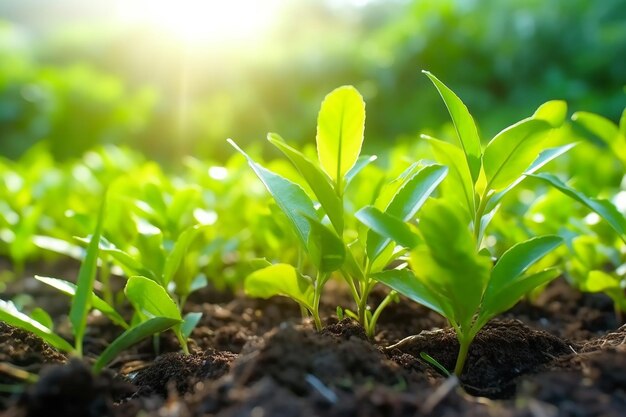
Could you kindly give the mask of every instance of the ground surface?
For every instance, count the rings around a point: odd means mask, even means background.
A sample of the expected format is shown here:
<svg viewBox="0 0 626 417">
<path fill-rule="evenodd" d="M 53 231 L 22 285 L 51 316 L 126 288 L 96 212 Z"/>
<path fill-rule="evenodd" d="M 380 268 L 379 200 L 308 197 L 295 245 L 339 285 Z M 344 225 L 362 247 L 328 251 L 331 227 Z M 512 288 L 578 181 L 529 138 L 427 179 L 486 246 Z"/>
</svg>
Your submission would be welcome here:
<svg viewBox="0 0 626 417">
<path fill-rule="evenodd" d="M 192 333 L 191 356 L 179 354 L 174 336 L 166 332 L 161 338 L 161 355 L 155 356 L 151 340 L 140 344 L 117 359 L 106 372 L 94 378 L 82 362 L 68 359 L 33 336 L 0 323 L 0 363 L 11 363 L 41 376 L 39 382 L 18 393 L 2 395 L 0 404 L 6 416 L 138 416 L 221 416 L 283 417 L 298 416 L 507 416 L 515 417 L 626 416 L 626 326 L 619 327 L 610 300 L 602 295 L 581 294 L 559 279 L 533 302 L 522 301 L 512 310 L 489 324 L 478 336 L 470 350 L 468 361 L 460 381 L 444 378 L 419 358 L 425 351 L 449 369 L 453 367 L 459 345 L 441 317 L 406 300 L 389 307 L 382 315 L 375 341 L 368 340 L 360 326 L 348 320 L 338 322 L 331 314 L 337 304 L 348 305 L 349 301 L 337 296 L 322 308 L 327 317 L 324 332 L 316 333 L 309 322 L 300 320 L 298 307 L 288 299 L 253 300 L 207 290 L 192 296 L 188 310 L 204 312 L 202 323 Z M 101 318 L 92 316 L 86 346 L 87 355 L 94 357 L 120 331 Z M 68 300 L 44 289 L 32 287 L 30 293 L 56 315 L 57 322 L 64 323 Z M 15 384 L 15 378 L 0 371 L 0 384 Z M 342 294 L 341 286 L 329 289 L 328 294 Z M 382 290 L 374 294 L 373 301 L 382 296 Z"/>
</svg>

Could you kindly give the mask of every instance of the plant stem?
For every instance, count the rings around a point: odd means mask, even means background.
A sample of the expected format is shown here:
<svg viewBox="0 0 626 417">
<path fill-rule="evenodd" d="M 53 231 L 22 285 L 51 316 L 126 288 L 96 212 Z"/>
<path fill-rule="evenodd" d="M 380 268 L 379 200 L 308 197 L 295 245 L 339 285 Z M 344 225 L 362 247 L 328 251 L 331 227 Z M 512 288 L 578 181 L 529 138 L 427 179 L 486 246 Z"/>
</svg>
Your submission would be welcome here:
<svg viewBox="0 0 626 417">
<path fill-rule="evenodd" d="M 474 237 L 476 244 L 477 250 L 480 249 L 482 239 L 480 235 L 481 225 L 482 218 L 486 209 L 487 204 L 489 200 L 487 196 L 489 188 L 487 186 L 480 198 L 480 202 L 475 214 L 474 221 Z"/>
<path fill-rule="evenodd" d="M 102 290 L 104 299 L 110 306 L 115 306 L 113 297 L 113 293 L 111 288 L 110 277 L 111 276 L 110 269 L 110 265 L 108 257 L 106 254 L 102 253 L 101 256 L 102 266 L 100 272 L 100 280 L 103 286 Z"/>
<path fill-rule="evenodd" d="M 380 316 L 382 312 L 393 299 L 394 292 L 392 291 L 386 296 L 376 309 L 366 329 L 367 338 L 371 339 L 374 337 L 374 333 L 376 326 L 377 321 Z"/>
<path fill-rule="evenodd" d="M 453 373 L 458 377 L 460 377 L 464 367 L 465 362 L 472 339 L 468 337 L 460 337 L 459 339 L 460 347 L 455 368 Z"/>
<path fill-rule="evenodd" d="M 314 292 L 313 309 L 312 313 L 315 323 L 317 331 L 322 331 L 322 324 L 319 313 L 319 305 L 322 291 L 323 287 L 329 276 L 329 273 L 321 274 L 318 270 L 317 276 L 315 281 Z"/>
</svg>

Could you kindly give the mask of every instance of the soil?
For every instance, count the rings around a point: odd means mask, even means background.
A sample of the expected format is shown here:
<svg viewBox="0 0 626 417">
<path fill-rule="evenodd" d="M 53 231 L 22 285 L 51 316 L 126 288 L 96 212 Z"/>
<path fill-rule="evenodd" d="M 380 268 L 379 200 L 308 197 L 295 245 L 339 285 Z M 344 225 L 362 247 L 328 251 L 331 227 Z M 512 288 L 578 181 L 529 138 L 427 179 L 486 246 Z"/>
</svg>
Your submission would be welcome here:
<svg viewBox="0 0 626 417">
<path fill-rule="evenodd" d="M 191 355 L 182 355 L 171 331 L 160 336 L 158 355 L 150 339 L 125 352 L 100 375 L 91 375 L 89 364 L 120 331 L 101 317 L 91 316 L 85 362 L 67 358 L 32 335 L 0 323 L 0 365 L 12 364 L 9 370 L 0 367 L 0 385 L 15 392 L 0 394 L 0 413 L 5 416 L 141 416 L 151 417 L 250 416 L 254 417 L 327 416 L 466 416 L 531 417 L 626 416 L 626 326 L 619 327 L 610 298 L 595 294 L 581 294 L 561 280 L 554 281 L 536 300 L 525 300 L 487 326 L 476 336 L 460 379 L 445 377 L 419 357 L 425 351 L 448 369 L 453 369 L 459 347 L 455 336 L 441 317 L 407 300 L 389 306 L 380 319 L 375 340 L 368 340 L 362 327 L 348 319 L 338 322 L 333 313 L 336 305 L 351 306 L 340 284 L 326 292 L 330 299 L 322 306 L 325 328 L 317 333 L 308 319 L 301 319 L 298 305 L 285 298 L 258 300 L 207 290 L 195 294 L 188 302 L 188 310 L 204 312 L 202 320 L 191 336 Z M 45 294 L 45 305 L 55 304 L 57 329 L 67 336 L 68 299 L 43 291 L 30 294 Z M 39 375 L 39 381 L 28 386 L 12 368 Z M 372 293 L 373 304 L 385 295 L 381 288 Z"/>
</svg>

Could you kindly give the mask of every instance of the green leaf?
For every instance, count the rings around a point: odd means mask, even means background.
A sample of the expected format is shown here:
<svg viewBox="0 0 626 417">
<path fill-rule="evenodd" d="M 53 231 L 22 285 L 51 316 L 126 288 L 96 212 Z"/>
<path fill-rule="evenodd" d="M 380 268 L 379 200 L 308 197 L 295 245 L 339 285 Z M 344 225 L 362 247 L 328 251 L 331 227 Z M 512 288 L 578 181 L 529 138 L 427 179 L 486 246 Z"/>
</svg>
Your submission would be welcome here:
<svg viewBox="0 0 626 417">
<path fill-rule="evenodd" d="M 323 225 L 317 218 L 305 216 L 311 227 L 309 237 L 308 247 L 309 253 L 317 269 L 321 272 L 331 272 L 339 269 L 343 266 L 346 256 L 346 249 L 342 240 L 332 231 Z"/>
<path fill-rule="evenodd" d="M 416 302 L 446 317 L 446 308 L 442 307 L 442 301 L 438 295 L 422 283 L 411 271 L 393 269 L 376 273 L 371 275 L 373 279 L 386 285 L 399 293 Z"/>
<path fill-rule="evenodd" d="M 166 330 L 176 325 L 181 323 L 181 320 L 163 317 L 153 317 L 127 330 L 110 344 L 97 359 L 92 368 L 94 373 L 98 373 L 110 362 L 117 357 L 124 350 L 146 338 L 152 335 Z"/>
<path fill-rule="evenodd" d="M 491 264 L 490 258 L 477 253 L 474 239 L 467 222 L 459 211 L 459 207 L 445 201 L 432 200 L 423 207 L 419 227 L 425 246 L 420 246 L 411 252 L 410 265 L 422 282 L 430 288 L 435 290 L 448 301 L 452 309 L 452 316 L 449 311 L 446 317 L 464 329 L 469 328 L 473 317 L 479 306 L 488 281 Z"/>
<path fill-rule="evenodd" d="M 163 287 L 154 281 L 148 278 L 140 276 L 134 276 L 129 278 L 124 291 L 128 300 L 138 312 L 147 317 L 162 317 L 171 318 L 182 321 L 182 318 L 178 307 Z"/>
<path fill-rule="evenodd" d="M 250 166 L 263 183 L 274 199 L 281 210 L 285 213 L 304 248 L 306 249 L 310 230 L 309 223 L 304 216 L 316 217 L 316 213 L 312 202 L 301 187 L 294 183 L 264 168 L 255 162 L 240 148 L 232 141 L 232 140 L 228 139 L 229 143 L 246 158 Z"/>
<path fill-rule="evenodd" d="M 567 102 L 560 100 L 553 100 L 545 103 L 540 106 L 535 112 L 532 117 L 534 119 L 543 120 L 549 123 L 553 128 L 557 128 L 561 126 L 564 122 L 567 115 Z"/>
<path fill-rule="evenodd" d="M 355 217 L 369 228 L 374 233 L 368 234 L 367 245 L 367 251 L 368 257 L 371 261 L 375 260 L 392 240 L 400 245 L 410 249 L 416 246 L 419 242 L 419 237 L 411 231 L 408 225 L 403 221 L 396 217 L 381 211 L 373 206 L 367 206 L 356 212 Z"/>
<path fill-rule="evenodd" d="M 292 266 L 287 264 L 276 264 L 271 266 L 258 270 L 246 277 L 244 285 L 245 292 L 248 296 L 262 298 L 266 299 L 278 295 L 288 297 L 312 312 L 314 303 L 314 289 L 311 281 L 299 274 L 297 270 Z"/>
<path fill-rule="evenodd" d="M 618 233 L 620 238 L 626 242 L 626 219 L 609 200 L 591 198 L 565 184 L 556 176 L 544 173 L 531 175 L 532 177 L 537 178 L 551 185 L 566 195 L 588 207 L 609 223 L 610 226 Z"/>
<path fill-rule="evenodd" d="M 438 162 L 448 167 L 449 171 L 447 177 L 441 186 L 447 187 L 446 190 L 449 197 L 458 200 L 465 208 L 468 218 L 473 218 L 475 207 L 474 184 L 471 174 L 467 165 L 458 163 L 464 159 L 463 152 L 456 146 L 446 142 L 437 139 L 422 135 L 423 139 L 427 140 Z"/>
<path fill-rule="evenodd" d="M 502 287 L 515 280 L 531 266 L 564 242 L 560 236 L 543 236 L 533 238 L 515 245 L 506 251 L 497 262 L 491 273 L 487 291 L 499 291 Z"/>
<path fill-rule="evenodd" d="M 545 134 L 551 129 L 551 125 L 546 121 L 529 118 L 521 121 L 505 129 L 496 135 L 486 147 L 483 158 L 483 165 L 489 189 L 498 190 L 504 189 L 522 176 L 537 157 L 543 146 L 545 139 L 549 136 Z"/>
<path fill-rule="evenodd" d="M 40 323 L 49 329 L 54 331 L 54 323 L 50 315 L 44 310 L 42 308 L 36 307 L 31 311 L 30 316 L 31 318 Z"/>
<path fill-rule="evenodd" d="M 578 125 L 581 126 L 595 136 L 607 144 L 617 157 L 626 162 L 626 133 L 621 132 L 619 127 L 610 120 L 599 115 L 587 112 L 577 112 L 572 116 L 572 120 Z"/>
<path fill-rule="evenodd" d="M 128 325 L 121 315 L 110 305 L 99 297 L 92 291 L 91 307 L 101 312 L 106 316 L 114 323 L 124 328 L 128 328 Z M 76 285 L 67 281 L 55 278 L 35 275 L 36 279 L 58 290 L 67 295 L 74 297 L 76 292 Z"/>
<path fill-rule="evenodd" d="M 341 200 L 335 192 L 328 176 L 316 165 L 300 152 L 286 144 L 280 136 L 270 133 L 268 136 L 268 140 L 288 157 L 312 189 L 336 230 L 339 234 L 343 233 L 344 222 L 343 215 L 343 204 Z"/>
<path fill-rule="evenodd" d="M 542 151 L 522 176 L 521 176 L 502 191 L 498 192 L 491 197 L 485 211 L 490 213 L 508 192 L 525 179 L 527 175 L 531 175 L 559 156 L 565 153 L 578 144 L 576 143 L 571 143 L 565 145 L 546 149 Z"/>
<path fill-rule="evenodd" d="M 201 231 L 203 231 L 208 226 L 199 225 L 195 225 L 184 230 L 177 239 L 172 250 L 166 259 L 163 271 L 163 285 L 166 286 L 171 282 L 179 268 L 184 257 L 187 253 L 191 244 Z M 187 282 L 183 282 L 180 279 L 176 281 L 176 290 L 179 295 L 186 295 L 190 293 L 190 287 L 191 281 Z"/>
<path fill-rule="evenodd" d="M 462 160 L 466 160 L 468 168 L 471 174 L 472 183 L 475 183 L 479 176 L 481 164 L 481 144 L 477 129 L 474 121 L 466 106 L 456 94 L 432 74 L 427 71 L 423 71 L 431 80 L 439 92 L 449 112 L 455 127 L 465 157 L 456 161 L 456 165 Z"/>
<path fill-rule="evenodd" d="M 519 299 L 536 288 L 549 282 L 559 275 L 559 271 L 555 268 L 550 268 L 518 279 L 514 281 L 485 297 L 480 313 L 479 321 L 485 323 L 496 315 L 509 309 L 517 303 Z"/>
<path fill-rule="evenodd" d="M 181 326 L 181 330 L 182 334 L 185 339 L 189 338 L 193 330 L 199 322 L 202 316 L 202 312 L 190 312 L 185 315 Z"/>
<path fill-rule="evenodd" d="M 1 320 L 10 325 L 24 330 L 34 334 L 42 339 L 50 345 L 62 351 L 69 352 L 69 353 L 74 352 L 74 348 L 67 342 L 43 324 L 37 321 L 25 314 L 18 311 L 12 303 L 0 300 L 0 320 Z"/>
<path fill-rule="evenodd" d="M 358 158 L 354 166 L 346 173 L 345 178 L 345 188 L 347 188 L 352 181 L 364 168 L 377 159 L 377 156 L 371 156 L 363 155 Z"/>
<path fill-rule="evenodd" d="M 82 342 L 86 326 L 87 316 L 91 306 L 93 287 L 97 271 L 97 264 L 99 253 L 99 243 L 103 228 L 106 203 L 106 192 L 102 199 L 97 219 L 96 229 L 87 248 L 86 256 L 80 267 L 77 280 L 77 288 L 72 303 L 69 316 L 76 342 L 76 349 L 80 357 L 82 354 Z"/>
<path fill-rule="evenodd" d="M 316 139 L 318 155 L 322 168 L 337 185 L 338 194 L 342 195 L 342 182 L 346 174 L 355 164 L 360 153 L 364 137 L 365 117 L 365 104 L 362 97 L 353 86 L 343 86 L 334 90 L 326 96 L 322 103 L 317 122 L 317 134 Z"/>
<path fill-rule="evenodd" d="M 614 276 L 603 271 L 597 270 L 591 270 L 581 286 L 581 290 L 591 292 L 609 292 L 613 290 L 618 290 L 622 291 L 621 283 L 620 279 Z"/>
</svg>

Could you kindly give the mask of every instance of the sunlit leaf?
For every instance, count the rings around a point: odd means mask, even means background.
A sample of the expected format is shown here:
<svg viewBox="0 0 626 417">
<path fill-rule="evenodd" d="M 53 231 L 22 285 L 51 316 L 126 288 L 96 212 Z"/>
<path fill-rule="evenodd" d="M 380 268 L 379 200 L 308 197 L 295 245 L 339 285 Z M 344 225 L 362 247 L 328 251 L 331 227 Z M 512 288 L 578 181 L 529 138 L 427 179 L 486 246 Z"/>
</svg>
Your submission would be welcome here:
<svg viewBox="0 0 626 417">
<path fill-rule="evenodd" d="M 479 176 L 481 164 L 481 144 L 477 129 L 474 121 L 466 106 L 456 94 L 432 74 L 427 71 L 422 71 L 428 76 L 435 86 L 443 99 L 453 121 L 461 146 L 463 150 L 464 158 L 456 161 L 458 165 L 462 160 L 466 160 L 471 176 L 472 182 L 475 183 Z"/>
<path fill-rule="evenodd" d="M 287 264 L 277 264 L 258 270 L 246 277 L 244 285 L 245 291 L 248 296 L 262 298 L 269 298 L 273 296 L 280 295 L 290 298 L 309 310 L 313 310 L 314 298 L 314 289 L 311 281 L 299 274 L 297 270 L 292 266 Z"/>
<path fill-rule="evenodd" d="M 355 164 L 360 153 L 364 135 L 365 117 L 365 104 L 362 97 L 353 86 L 343 86 L 334 90 L 326 96 L 322 103 L 318 117 L 316 139 L 318 155 L 322 168 L 339 187 L 339 194 L 342 193 L 342 183 L 346 174 Z"/>
</svg>

